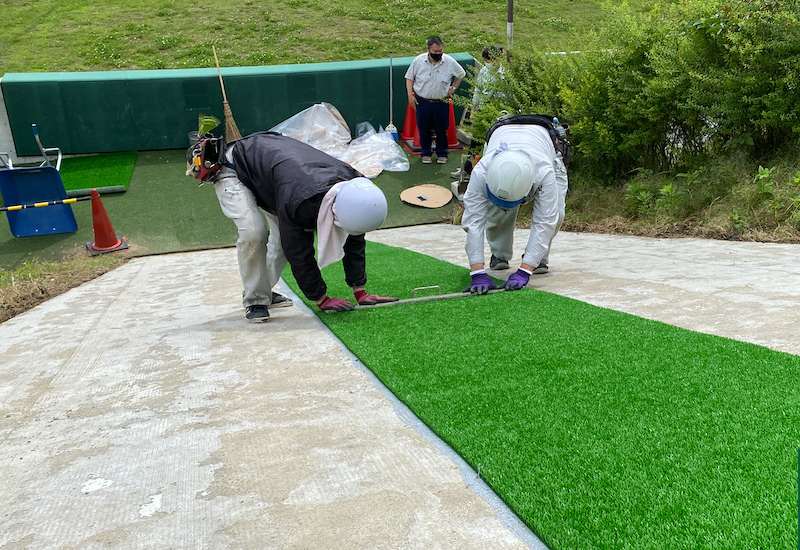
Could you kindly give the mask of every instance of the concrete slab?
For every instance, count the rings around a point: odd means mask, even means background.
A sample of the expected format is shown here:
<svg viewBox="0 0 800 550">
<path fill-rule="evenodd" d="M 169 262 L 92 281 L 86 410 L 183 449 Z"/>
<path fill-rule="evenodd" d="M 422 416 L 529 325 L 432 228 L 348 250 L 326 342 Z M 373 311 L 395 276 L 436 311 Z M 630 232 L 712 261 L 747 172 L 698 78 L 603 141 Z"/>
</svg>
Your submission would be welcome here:
<svg viewBox="0 0 800 550">
<path fill-rule="evenodd" d="M 0 325 L 0 461 L 0 548 L 223 549 L 232 548 L 493 549 L 543 548 L 540 542 L 488 493 L 469 469 L 396 403 L 303 305 L 275 311 L 271 322 L 260 326 L 245 323 L 239 302 L 240 284 L 233 249 L 140 258 Z M 800 343 L 793 333 L 800 304 L 799 247 L 690 239 L 664 240 L 563 233 L 557 237 L 551 257 L 551 274 L 533 277 L 533 287 L 688 328 L 800 354 Z M 439 225 L 377 231 L 369 239 L 404 247 L 466 266 L 463 231 L 457 226 Z M 516 238 L 520 252 L 528 233 L 520 230 Z"/>
<path fill-rule="evenodd" d="M 221 250 L 141 258 L 0 325 L 0 437 L 0 503 L 0 548 L 224 549 L 231 548 L 288 549 L 499 548 L 513 550 L 538 546 L 515 516 L 480 495 L 477 477 L 416 425 L 416 418 L 390 401 L 306 306 L 276 310 L 270 323 L 255 325 L 244 323 L 235 250 Z"/>
</svg>

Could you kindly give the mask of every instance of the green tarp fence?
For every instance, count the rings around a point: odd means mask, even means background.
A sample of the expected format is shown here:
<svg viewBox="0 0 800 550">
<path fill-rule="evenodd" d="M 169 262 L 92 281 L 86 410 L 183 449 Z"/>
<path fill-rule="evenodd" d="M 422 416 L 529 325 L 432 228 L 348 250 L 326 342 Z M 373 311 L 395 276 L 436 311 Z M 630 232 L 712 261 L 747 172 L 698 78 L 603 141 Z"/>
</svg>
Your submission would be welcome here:
<svg viewBox="0 0 800 550">
<path fill-rule="evenodd" d="M 197 129 L 198 114 L 212 114 L 224 121 L 222 95 L 216 68 L 199 69 L 45 73 L 6 73 L 0 81 L 17 155 L 38 155 L 39 151 L 31 131 L 31 123 L 37 123 L 44 146 L 57 146 L 66 154 L 175 149 L 188 147 L 187 133 Z M 269 66 L 222 68 L 222 74 L 228 100 L 238 127 L 243 135 L 267 129 L 314 104 L 324 102 L 334 105 L 353 129 L 358 122 L 370 122 L 376 129 L 389 123 L 389 59 Z M 392 61 L 393 123 L 402 131 L 407 107 L 404 74 L 414 57 L 396 58 Z M 475 65 L 475 60 L 469 53 L 457 53 L 452 56 L 465 67 Z M 456 121 L 460 116 L 460 108 L 456 108 Z"/>
</svg>

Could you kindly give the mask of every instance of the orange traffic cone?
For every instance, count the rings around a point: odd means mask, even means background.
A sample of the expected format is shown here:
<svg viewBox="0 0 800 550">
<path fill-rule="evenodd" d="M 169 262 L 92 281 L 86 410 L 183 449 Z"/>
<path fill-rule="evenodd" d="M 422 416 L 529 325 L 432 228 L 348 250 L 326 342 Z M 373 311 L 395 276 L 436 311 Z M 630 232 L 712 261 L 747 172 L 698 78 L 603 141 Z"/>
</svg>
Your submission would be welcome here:
<svg viewBox="0 0 800 550">
<path fill-rule="evenodd" d="M 457 135 L 457 129 L 455 121 L 453 102 L 450 100 L 449 111 L 449 124 L 447 132 L 448 146 L 449 149 L 452 150 L 462 149 L 463 147 L 458 140 Z"/>
<path fill-rule="evenodd" d="M 91 256 L 95 256 L 100 254 L 119 250 L 128 249 L 128 244 L 125 237 L 121 237 L 116 235 L 100 198 L 100 195 L 97 189 L 92 189 L 91 194 L 93 226 L 95 240 L 86 244 L 88 250 Z"/>
<path fill-rule="evenodd" d="M 413 141 L 418 132 L 416 121 L 416 116 L 415 109 L 408 103 L 403 128 L 399 138 L 405 141 Z"/>
</svg>

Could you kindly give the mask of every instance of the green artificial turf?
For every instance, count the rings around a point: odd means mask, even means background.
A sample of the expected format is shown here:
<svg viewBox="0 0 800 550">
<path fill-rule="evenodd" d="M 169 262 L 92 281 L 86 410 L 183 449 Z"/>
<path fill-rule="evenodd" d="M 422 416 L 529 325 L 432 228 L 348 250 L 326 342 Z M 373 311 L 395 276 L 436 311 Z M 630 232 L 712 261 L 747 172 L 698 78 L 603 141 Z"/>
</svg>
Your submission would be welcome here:
<svg viewBox="0 0 800 550">
<path fill-rule="evenodd" d="M 442 207 L 433 209 L 407 204 L 400 200 L 400 195 L 405 189 L 419 185 L 432 183 L 450 189 L 450 185 L 453 180 L 449 174 L 458 168 L 461 151 L 455 151 L 450 156 L 450 160 L 447 164 L 439 165 L 435 163 L 428 165 L 422 165 L 419 155 L 406 154 L 409 160 L 409 170 L 405 172 L 395 172 L 383 171 L 374 181 L 382 190 L 387 198 L 388 208 L 387 217 L 381 227 L 388 228 L 441 222 L 452 219 L 458 206 L 454 197 L 449 204 Z"/>
<path fill-rule="evenodd" d="M 212 186 L 198 186 L 197 181 L 185 176 L 185 150 L 138 152 L 126 193 L 101 194 L 102 203 L 116 234 L 127 237 L 131 249 L 127 252 L 138 255 L 186 251 L 234 245 L 237 236 L 234 224 L 223 215 Z M 7 221 L 0 221 L 0 269 L 10 270 L 36 260 L 57 261 L 66 257 L 75 257 L 86 252 L 86 243 L 94 240 L 91 200 L 71 205 L 79 229 L 74 233 L 15 238 L 11 235 Z M 66 168 L 67 162 L 76 159 L 65 159 L 62 170 Z"/>
<path fill-rule="evenodd" d="M 698 333 L 543 292 L 528 289 L 482 296 L 319 315 L 336 336 L 436 433 L 452 446 L 551 549 L 770 549 L 797 547 L 798 449 L 800 445 L 800 357 L 733 340 Z M 439 284 L 445 294 L 465 287 L 470 279 L 466 270 L 419 254 L 369 242 L 367 254 L 370 292 L 407 298 L 415 286 Z M 352 298 L 338 263 L 323 270 L 331 295 Z M 297 288 L 287 269 L 286 282 Z"/>
<path fill-rule="evenodd" d="M 116 233 L 127 237 L 131 247 L 128 253 L 138 255 L 187 251 L 234 245 L 237 237 L 236 227 L 222 214 L 212 185 L 198 186 L 197 181 L 185 176 L 185 150 L 169 150 L 107 154 L 63 159 L 61 173 L 65 184 L 89 191 L 91 187 L 127 184 L 127 192 L 108 194 L 100 189 L 103 204 Z M 5 215 L 0 214 L 0 269 L 10 270 L 35 260 L 55 261 L 84 253 L 86 243 L 94 240 L 90 200 L 71 205 L 79 228 L 75 233 L 16 238 L 11 234 Z M 411 169 L 406 172 L 383 172 L 374 180 L 387 196 L 389 211 L 383 227 L 396 227 L 438 222 L 451 218 L 457 206 L 455 200 L 445 207 L 432 209 L 409 205 L 400 201 L 399 194 L 407 188 L 424 183 L 436 183 L 447 188 L 452 180 L 448 173 L 456 168 L 457 160 L 444 165 L 422 165 L 418 155 L 409 155 Z"/>
<path fill-rule="evenodd" d="M 102 195 L 104 188 L 115 188 L 121 190 L 127 189 L 137 157 L 136 151 L 128 151 L 68 158 L 63 160 L 60 172 L 67 193 L 73 195 L 75 191 L 81 194 L 90 192 L 92 188 L 98 188 Z"/>
</svg>

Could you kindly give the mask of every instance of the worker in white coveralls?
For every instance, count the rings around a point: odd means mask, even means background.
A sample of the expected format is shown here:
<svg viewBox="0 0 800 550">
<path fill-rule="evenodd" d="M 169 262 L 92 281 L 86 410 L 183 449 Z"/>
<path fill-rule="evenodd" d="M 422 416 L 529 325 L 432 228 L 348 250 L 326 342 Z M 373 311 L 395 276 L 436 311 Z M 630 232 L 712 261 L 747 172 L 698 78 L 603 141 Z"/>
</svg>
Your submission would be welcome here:
<svg viewBox="0 0 800 550">
<path fill-rule="evenodd" d="M 557 151 L 555 129 L 546 127 L 547 117 L 532 123 L 529 119 L 508 117 L 488 130 L 483 156 L 474 168 L 463 200 L 465 209 L 461 224 L 466 233 L 466 251 L 470 267 L 471 283 L 468 291 L 474 294 L 484 294 L 497 286 L 485 271 L 484 237 L 488 243 L 491 254 L 489 269 L 508 269 L 513 253 L 513 236 L 519 205 L 533 200 L 533 211 L 529 237 L 520 267 L 502 286 L 507 290 L 517 290 L 527 285 L 532 274 L 547 272 L 551 244 L 563 221 L 568 183 L 567 173 L 561 152 Z M 539 115 L 516 115 L 520 117 L 535 117 Z"/>
<path fill-rule="evenodd" d="M 298 140 L 272 132 L 262 132 L 247 136 L 228 144 L 208 133 L 187 152 L 187 175 L 214 185 L 223 213 L 235 222 L 238 230 L 237 255 L 243 286 L 243 300 L 247 322 L 266 322 L 269 318 L 268 307 L 283 298 L 272 291 L 288 262 L 301 291 L 323 311 L 340 312 L 354 309 L 354 304 L 346 299 L 329 297 L 319 269 L 342 259 L 347 284 L 352 287 L 355 299 L 361 306 L 398 300 L 369 294 L 365 291 L 366 277 L 365 233 L 378 228 L 387 216 L 387 202 L 381 190 L 350 165 Z M 319 260 L 315 259 L 314 230 L 317 234 Z"/>
</svg>

